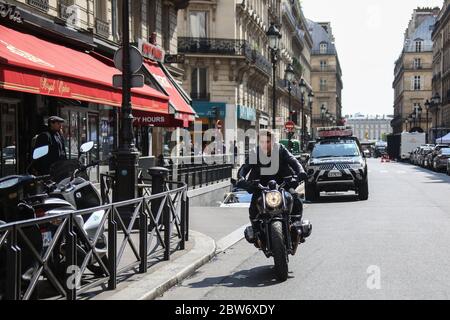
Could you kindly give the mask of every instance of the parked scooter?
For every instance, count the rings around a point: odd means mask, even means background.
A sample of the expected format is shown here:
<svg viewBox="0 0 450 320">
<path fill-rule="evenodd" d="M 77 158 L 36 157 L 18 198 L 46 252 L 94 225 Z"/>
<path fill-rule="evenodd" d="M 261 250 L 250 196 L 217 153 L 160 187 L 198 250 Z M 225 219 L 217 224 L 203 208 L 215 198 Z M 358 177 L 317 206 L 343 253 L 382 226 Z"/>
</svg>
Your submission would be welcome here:
<svg viewBox="0 0 450 320">
<path fill-rule="evenodd" d="M 0 218 L 1 224 L 11 223 L 20 221 L 31 220 L 37 218 L 33 205 L 36 200 L 36 197 L 40 198 L 43 196 L 36 196 L 37 185 L 50 177 L 48 176 L 37 177 L 32 175 L 15 175 L 5 177 L 0 179 Z M 21 253 L 21 276 L 22 292 L 28 287 L 32 276 L 37 266 L 30 247 L 26 242 L 24 235 L 33 246 L 35 251 L 39 253 L 43 252 L 43 240 L 41 235 L 40 226 L 36 225 L 22 228 L 23 236 L 19 235 L 17 240 Z M 7 262 L 7 251 L 5 246 L 0 248 L 0 301 L 5 293 L 5 286 Z M 35 150 L 33 154 L 34 159 L 40 159 L 48 153 L 48 145 Z"/>
<path fill-rule="evenodd" d="M 60 178 L 65 176 L 60 172 L 66 172 L 67 177 L 57 183 L 48 186 L 49 199 L 44 199 L 41 204 L 35 206 L 36 212 L 45 212 L 47 216 L 57 215 L 66 212 L 100 207 L 102 203 L 100 194 L 91 182 L 86 179 L 88 169 L 96 166 L 100 163 L 97 161 L 87 165 L 83 165 L 80 160 L 81 156 L 88 154 L 94 147 L 94 142 L 89 142 L 82 145 L 80 149 L 80 157 L 75 166 L 73 160 L 64 160 L 57 163 L 51 167 L 49 175 L 53 177 L 56 172 Z M 75 220 L 77 225 L 76 231 L 84 233 L 77 235 L 77 264 L 81 265 L 90 249 L 82 239 L 86 238 L 92 243 L 98 233 L 100 235 L 95 245 L 95 250 L 105 267 L 108 267 L 107 251 L 108 253 L 107 239 L 102 221 L 106 213 L 105 210 L 100 210 L 86 216 L 75 216 Z M 93 254 L 86 267 L 97 276 L 104 275 L 104 269 L 97 260 Z M 47 230 L 44 239 L 44 248 L 48 247 L 57 229 L 57 225 Z M 60 266 L 64 266 L 65 256 L 61 254 L 58 261 L 54 261 Z M 60 244 L 61 250 L 63 254 L 65 245 L 64 241 Z M 53 199 L 57 199 L 61 202 L 56 201 Z"/>
</svg>

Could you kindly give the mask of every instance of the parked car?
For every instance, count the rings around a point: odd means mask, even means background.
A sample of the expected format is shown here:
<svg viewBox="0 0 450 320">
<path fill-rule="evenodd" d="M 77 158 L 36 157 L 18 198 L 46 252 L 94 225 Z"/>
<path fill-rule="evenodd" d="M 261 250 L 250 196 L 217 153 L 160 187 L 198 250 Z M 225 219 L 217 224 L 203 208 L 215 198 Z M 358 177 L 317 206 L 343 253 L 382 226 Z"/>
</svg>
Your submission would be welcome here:
<svg viewBox="0 0 450 320">
<path fill-rule="evenodd" d="M 252 195 L 245 191 L 240 191 L 236 192 L 232 192 L 225 195 L 225 197 L 224 201 L 220 206 L 220 207 L 225 208 L 249 208 L 251 203 Z"/>
<path fill-rule="evenodd" d="M 418 152 L 420 151 L 421 147 L 418 147 L 416 148 L 411 152 L 410 157 L 410 163 L 414 165 L 418 164 L 417 163 L 416 161 L 417 161 Z"/>
<path fill-rule="evenodd" d="M 433 160 L 433 170 L 436 171 L 442 171 L 447 169 L 448 160 L 450 159 L 450 148 L 442 148 L 438 153 L 436 157 Z"/>
<path fill-rule="evenodd" d="M 424 167 L 425 159 L 427 155 L 433 151 L 433 147 L 429 146 L 422 146 L 419 152 L 418 151 L 417 161 L 417 165 Z"/>
<path fill-rule="evenodd" d="M 450 177 L 450 159 L 448 159 L 447 166 L 447 175 L 449 175 Z"/>
</svg>

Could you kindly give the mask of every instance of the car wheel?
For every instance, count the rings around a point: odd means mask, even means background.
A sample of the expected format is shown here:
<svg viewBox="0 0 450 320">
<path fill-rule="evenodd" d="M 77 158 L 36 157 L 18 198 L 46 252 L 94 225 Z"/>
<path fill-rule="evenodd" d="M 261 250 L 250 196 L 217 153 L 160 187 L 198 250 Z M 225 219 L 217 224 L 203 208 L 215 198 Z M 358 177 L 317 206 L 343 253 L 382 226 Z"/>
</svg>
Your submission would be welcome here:
<svg viewBox="0 0 450 320">
<path fill-rule="evenodd" d="M 369 192 L 368 179 L 366 178 L 361 184 L 359 187 L 358 194 L 359 199 L 362 201 L 367 201 L 369 197 Z"/>
<path fill-rule="evenodd" d="M 320 194 L 316 188 L 315 189 L 314 185 L 310 184 L 307 183 L 305 186 L 305 200 L 313 202 L 319 200 Z"/>
</svg>

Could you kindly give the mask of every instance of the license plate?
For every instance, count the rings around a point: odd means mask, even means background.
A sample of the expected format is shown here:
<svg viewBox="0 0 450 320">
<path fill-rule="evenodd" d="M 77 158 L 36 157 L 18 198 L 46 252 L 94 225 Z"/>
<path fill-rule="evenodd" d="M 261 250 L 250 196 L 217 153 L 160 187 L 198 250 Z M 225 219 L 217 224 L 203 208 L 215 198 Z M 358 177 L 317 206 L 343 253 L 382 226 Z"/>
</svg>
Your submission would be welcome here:
<svg viewBox="0 0 450 320">
<path fill-rule="evenodd" d="M 49 247 L 52 241 L 52 232 L 46 232 L 42 234 L 43 243 L 43 247 Z"/>
<path fill-rule="evenodd" d="M 333 178 L 337 178 L 342 177 L 342 173 L 339 171 L 330 171 L 328 175 L 328 177 Z"/>
</svg>

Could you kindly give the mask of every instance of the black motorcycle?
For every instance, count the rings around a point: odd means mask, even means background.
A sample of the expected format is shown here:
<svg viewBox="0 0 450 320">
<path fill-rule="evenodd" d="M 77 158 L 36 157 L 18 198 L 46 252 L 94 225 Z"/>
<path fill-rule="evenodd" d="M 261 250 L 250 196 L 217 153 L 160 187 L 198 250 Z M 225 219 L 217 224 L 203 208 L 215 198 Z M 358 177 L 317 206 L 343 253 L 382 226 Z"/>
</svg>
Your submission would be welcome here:
<svg viewBox="0 0 450 320">
<path fill-rule="evenodd" d="M 296 216 L 292 215 L 294 200 L 291 194 L 298 185 L 296 177 L 287 177 L 282 184 L 278 185 L 276 181 L 270 181 L 267 187 L 260 184 L 260 181 L 256 181 L 250 182 L 252 189 L 260 195 L 257 201 L 258 214 L 252 224 L 257 227 L 254 233 L 253 227 L 248 227 L 245 232 L 245 236 L 248 242 L 252 243 L 259 249 L 263 251 L 267 258 L 273 257 L 274 261 L 276 277 L 279 281 L 286 281 L 288 277 L 288 271 L 289 255 L 293 256 L 296 254 L 299 244 L 304 242 L 307 237 L 309 237 L 312 231 L 312 225 L 307 221 L 301 221 L 301 216 Z"/>
</svg>

